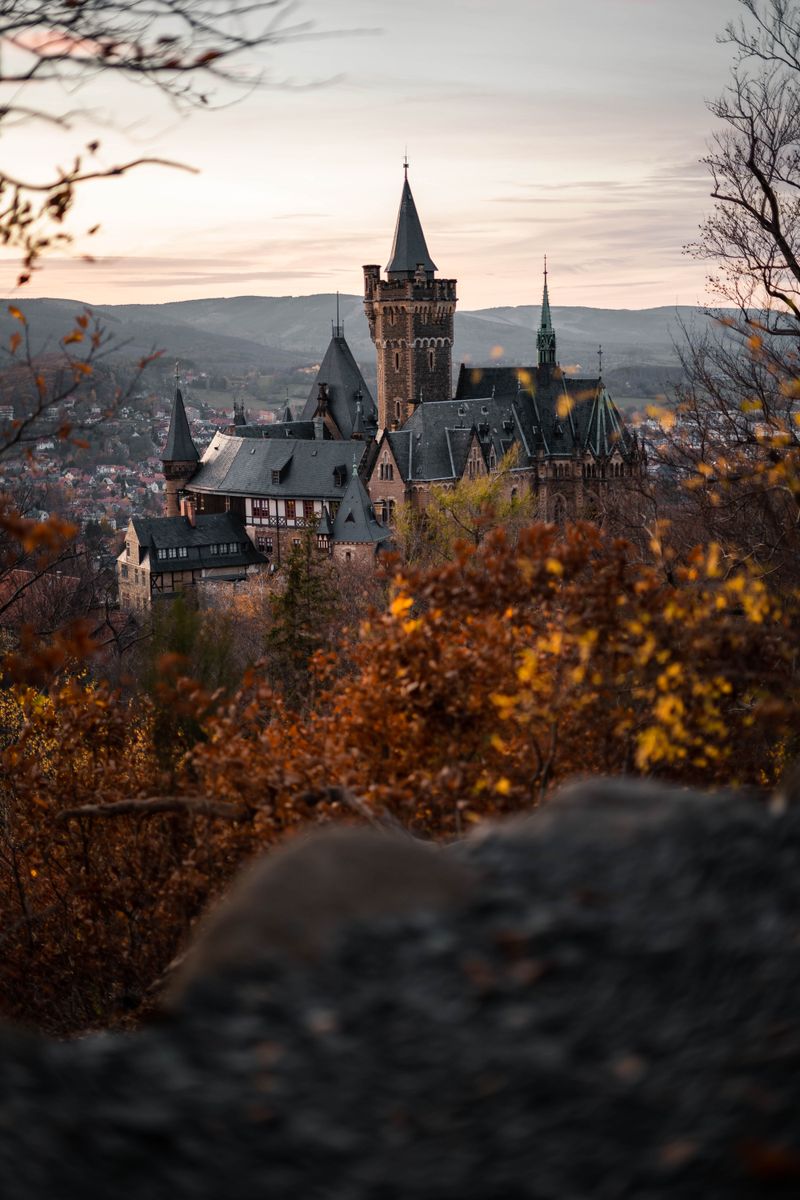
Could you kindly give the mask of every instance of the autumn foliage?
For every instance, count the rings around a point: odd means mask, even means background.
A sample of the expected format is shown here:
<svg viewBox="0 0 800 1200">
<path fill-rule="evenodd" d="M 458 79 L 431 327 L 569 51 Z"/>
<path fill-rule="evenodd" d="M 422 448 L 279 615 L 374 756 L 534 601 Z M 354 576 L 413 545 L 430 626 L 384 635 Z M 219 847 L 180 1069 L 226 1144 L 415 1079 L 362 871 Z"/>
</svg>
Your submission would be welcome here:
<svg viewBox="0 0 800 1200">
<path fill-rule="evenodd" d="M 419 836 L 447 839 L 486 817 L 536 806 L 564 778 L 598 772 L 632 772 L 706 785 L 745 785 L 768 792 L 796 753 L 798 614 L 795 598 L 778 598 L 744 568 L 723 577 L 718 549 L 699 550 L 669 585 L 660 570 L 634 561 L 628 547 L 591 526 L 557 528 L 537 523 L 510 540 L 497 530 L 478 547 L 462 545 L 453 560 L 435 568 L 399 570 L 392 579 L 389 603 L 342 639 L 347 653 L 322 650 L 312 659 L 309 699 L 292 701 L 257 669 L 232 693 L 209 693 L 169 663 L 156 699 L 121 694 L 76 677 L 45 693 L 19 686 L 3 693 L 2 873 L 3 949 L 0 983 L 6 1014 L 61 1032 L 119 1022 L 146 1005 L 198 914 L 247 858 L 306 823 L 347 819 L 400 825 Z M 164 708 L 193 728 L 195 740 L 158 744 Z"/>
</svg>

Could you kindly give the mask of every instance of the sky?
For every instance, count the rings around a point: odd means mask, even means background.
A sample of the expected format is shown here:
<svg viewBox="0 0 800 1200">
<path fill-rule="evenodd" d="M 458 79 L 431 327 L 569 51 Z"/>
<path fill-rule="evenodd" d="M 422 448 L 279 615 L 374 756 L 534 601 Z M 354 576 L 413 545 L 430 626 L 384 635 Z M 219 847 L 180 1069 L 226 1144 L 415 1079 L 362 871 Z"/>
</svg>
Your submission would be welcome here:
<svg viewBox="0 0 800 1200">
<path fill-rule="evenodd" d="M 144 166 L 121 178 L 84 185 L 69 225 L 76 235 L 100 221 L 100 231 L 90 239 L 80 236 L 68 254 L 52 257 L 24 290 L 15 290 L 17 267 L 7 256 L 2 260 L 4 296 L 61 296 L 93 303 L 145 303 L 234 295 L 290 295 L 362 291 L 362 264 L 388 262 L 408 149 L 410 181 L 432 256 L 442 277 L 456 278 L 461 309 L 539 303 L 543 255 L 547 253 L 553 304 L 617 308 L 704 303 L 706 267 L 683 252 L 711 204 L 703 156 L 715 123 L 706 106 L 726 85 L 732 53 L 715 38 L 740 7 L 733 0 L 298 0 L 291 19 L 312 22 L 311 37 L 264 50 L 242 70 L 267 69 L 271 83 L 215 111 L 179 114 L 153 90 L 100 79 L 79 96 L 50 96 L 58 110 L 85 108 L 67 132 L 35 124 L 4 133 L 0 159 L 7 170 L 39 179 L 93 136 L 101 139 L 100 159 L 107 164 L 145 155 L 177 160 L 197 172 Z"/>
</svg>

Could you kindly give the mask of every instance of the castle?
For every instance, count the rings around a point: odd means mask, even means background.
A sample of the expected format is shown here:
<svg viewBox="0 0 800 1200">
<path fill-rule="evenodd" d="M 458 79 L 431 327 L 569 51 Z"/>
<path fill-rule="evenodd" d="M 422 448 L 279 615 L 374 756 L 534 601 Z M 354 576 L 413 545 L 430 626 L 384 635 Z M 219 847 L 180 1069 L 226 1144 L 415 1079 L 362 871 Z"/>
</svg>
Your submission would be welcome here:
<svg viewBox="0 0 800 1200">
<path fill-rule="evenodd" d="M 177 380 L 168 436 L 162 457 L 165 483 L 166 516 L 131 520 L 118 566 L 120 601 L 124 608 L 148 609 L 154 597 L 171 595 L 201 581 L 237 582 L 253 571 L 279 567 L 310 525 L 320 551 L 344 563 L 370 563 L 387 543 L 399 504 L 424 505 L 432 485 L 451 487 L 463 479 L 494 473 L 510 450 L 515 451 L 510 474 L 514 489 L 534 491 L 542 517 L 559 522 L 593 513 L 599 494 L 617 480 L 643 473 L 646 457 L 635 433 L 628 431 L 601 378 L 576 378 L 560 370 L 550 307 L 546 264 L 536 364 L 518 367 L 460 367 L 454 395 L 452 378 L 456 280 L 439 278 L 428 248 L 409 182 L 407 162 L 391 255 L 384 278 L 378 265 L 364 266 L 364 306 L 377 358 L 377 398 L 373 399 L 338 323 L 302 412 L 296 418 L 287 406 L 283 420 L 268 426 L 248 424 L 242 407 L 236 405 L 233 424 L 220 429 L 201 456 L 194 444 Z"/>
</svg>

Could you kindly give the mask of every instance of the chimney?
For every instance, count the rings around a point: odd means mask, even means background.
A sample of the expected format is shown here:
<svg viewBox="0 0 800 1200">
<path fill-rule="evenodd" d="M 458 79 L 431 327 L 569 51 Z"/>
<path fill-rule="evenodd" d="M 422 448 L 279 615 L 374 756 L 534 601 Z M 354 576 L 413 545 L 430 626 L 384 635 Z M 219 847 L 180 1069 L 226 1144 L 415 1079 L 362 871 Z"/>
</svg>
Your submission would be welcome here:
<svg viewBox="0 0 800 1200">
<path fill-rule="evenodd" d="M 181 513 L 186 519 L 191 528 L 195 528 L 196 524 L 196 508 L 194 499 L 186 496 L 181 498 Z"/>
</svg>

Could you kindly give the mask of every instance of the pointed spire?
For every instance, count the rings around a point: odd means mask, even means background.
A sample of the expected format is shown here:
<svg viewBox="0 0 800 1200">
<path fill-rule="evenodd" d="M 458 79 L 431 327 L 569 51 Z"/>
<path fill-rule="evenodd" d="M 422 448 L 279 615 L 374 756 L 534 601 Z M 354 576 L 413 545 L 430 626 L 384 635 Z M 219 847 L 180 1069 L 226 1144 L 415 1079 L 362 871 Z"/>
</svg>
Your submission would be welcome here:
<svg viewBox="0 0 800 1200">
<path fill-rule="evenodd" d="M 292 422 L 294 419 L 290 405 L 287 402 L 282 419 L 283 423 Z"/>
<path fill-rule="evenodd" d="M 386 269 L 390 279 L 399 275 L 411 279 L 420 266 L 428 275 L 432 275 L 437 269 L 429 254 L 421 224 L 408 180 L 408 162 L 406 157 L 404 161 L 404 180 L 399 211 L 390 261 Z"/>
<path fill-rule="evenodd" d="M 162 462 L 198 462 L 200 456 L 192 439 L 189 425 L 179 384 L 179 365 L 176 360 L 175 367 L 175 391 L 167 440 L 162 456 Z"/>
<path fill-rule="evenodd" d="M 540 325 L 537 334 L 537 359 L 539 368 L 555 366 L 556 362 L 556 337 L 551 314 L 548 286 L 547 256 L 544 257 L 544 283 Z"/>
<path fill-rule="evenodd" d="M 545 254 L 544 259 L 544 281 L 540 328 L 543 331 L 549 331 L 553 330 L 550 306 L 548 287 L 548 279 L 547 258 Z"/>
</svg>

